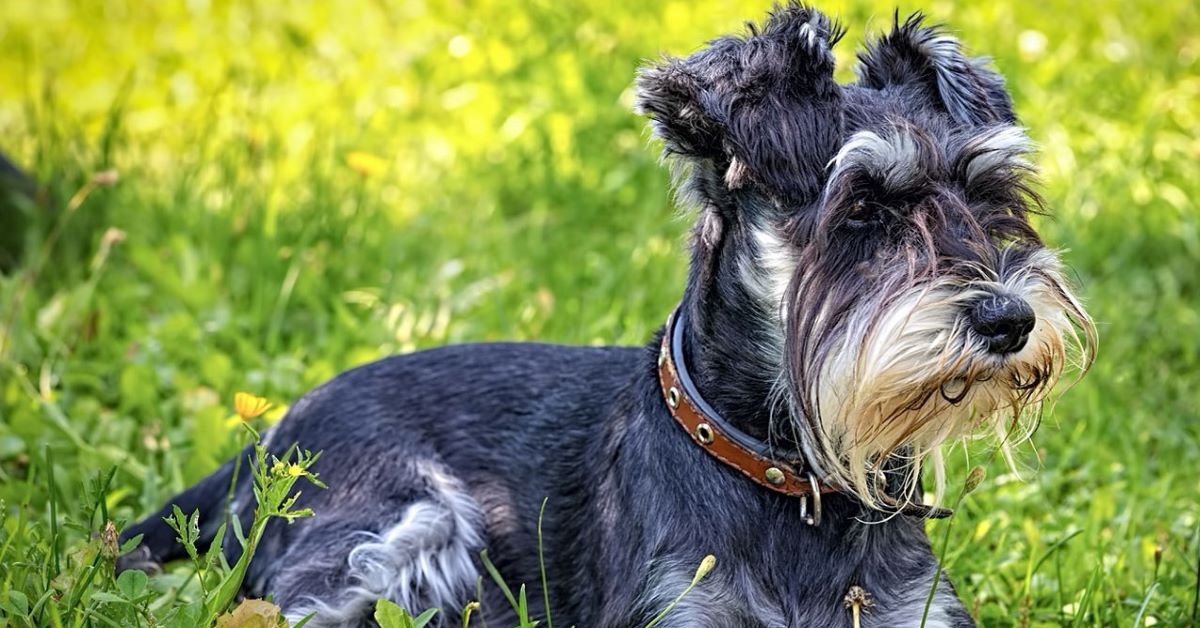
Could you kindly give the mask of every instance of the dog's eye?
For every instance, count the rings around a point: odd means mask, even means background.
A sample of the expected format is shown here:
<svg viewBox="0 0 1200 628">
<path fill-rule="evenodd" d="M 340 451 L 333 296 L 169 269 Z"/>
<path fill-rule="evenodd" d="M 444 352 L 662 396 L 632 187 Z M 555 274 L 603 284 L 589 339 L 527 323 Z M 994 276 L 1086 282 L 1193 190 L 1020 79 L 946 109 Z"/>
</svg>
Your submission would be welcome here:
<svg viewBox="0 0 1200 628">
<path fill-rule="evenodd" d="M 863 227 L 878 222 L 879 218 L 878 208 L 874 207 L 869 203 L 865 201 L 857 201 L 851 206 L 846 215 L 846 225 L 852 227 Z"/>
</svg>

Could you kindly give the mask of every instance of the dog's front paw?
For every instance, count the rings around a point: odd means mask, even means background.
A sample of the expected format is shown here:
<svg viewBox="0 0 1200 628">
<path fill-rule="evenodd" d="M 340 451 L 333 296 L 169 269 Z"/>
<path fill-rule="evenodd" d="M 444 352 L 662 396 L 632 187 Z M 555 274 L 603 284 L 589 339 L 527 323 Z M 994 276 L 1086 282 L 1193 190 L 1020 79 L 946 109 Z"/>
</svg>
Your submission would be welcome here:
<svg viewBox="0 0 1200 628">
<path fill-rule="evenodd" d="M 119 557 L 116 562 L 116 573 L 120 574 L 125 571 L 132 570 L 139 570 L 151 575 L 161 573 L 162 571 L 162 565 L 159 561 L 155 559 L 149 547 L 145 545 L 140 545 L 124 555 Z"/>
</svg>

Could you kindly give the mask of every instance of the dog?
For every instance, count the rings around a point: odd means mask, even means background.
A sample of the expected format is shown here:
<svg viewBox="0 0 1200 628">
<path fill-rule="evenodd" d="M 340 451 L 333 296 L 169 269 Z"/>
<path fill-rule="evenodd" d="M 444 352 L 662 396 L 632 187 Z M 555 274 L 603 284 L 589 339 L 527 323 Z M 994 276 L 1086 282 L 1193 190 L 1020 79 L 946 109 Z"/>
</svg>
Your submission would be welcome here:
<svg viewBox="0 0 1200 628">
<path fill-rule="evenodd" d="M 481 612 L 490 625 L 514 625 L 516 616 L 484 570 L 479 553 L 485 549 L 506 581 L 528 585 L 531 609 L 547 599 L 562 626 L 643 627 L 687 588 L 706 554 L 716 556 L 715 567 L 656 624 L 669 627 L 970 626 L 974 624 L 930 549 L 924 518 L 940 515 L 946 481 L 938 446 L 982 432 L 998 434 L 1001 448 L 1020 441 L 1036 426 L 1042 402 L 1067 372 L 1085 372 L 1095 350 L 1094 326 L 1065 279 L 1062 264 L 1029 223 L 1043 205 L 1034 190 L 1030 140 L 1018 123 L 1002 77 L 919 14 L 896 24 L 859 54 L 857 82 L 836 83 L 832 50 L 845 31 L 810 6 L 790 2 L 741 35 L 721 37 L 687 58 L 665 58 L 638 73 L 636 101 L 673 166 L 681 204 L 695 209 L 690 268 L 679 306 L 646 347 L 574 347 L 519 343 L 451 346 L 390 358 L 348 371 L 302 397 L 263 439 L 277 456 L 294 444 L 323 454 L 314 468 L 329 488 L 304 492 L 297 506 L 315 510 L 312 519 L 270 525 L 246 575 L 245 596 L 271 596 L 292 619 L 315 613 L 308 626 L 372 625 L 371 610 L 382 597 L 415 611 L 438 607 L 449 626 L 482 581 Z M 163 520 L 173 505 L 202 514 L 201 536 L 208 542 L 225 513 L 234 460 L 122 534 L 143 539 L 118 568 L 153 568 L 183 553 Z M 243 473 L 233 490 L 232 512 L 247 528 L 254 508 L 250 484 Z M 540 585 L 539 550 L 544 549 L 546 590 Z M 934 485 L 927 498 L 920 482 L 924 473 Z"/>
</svg>

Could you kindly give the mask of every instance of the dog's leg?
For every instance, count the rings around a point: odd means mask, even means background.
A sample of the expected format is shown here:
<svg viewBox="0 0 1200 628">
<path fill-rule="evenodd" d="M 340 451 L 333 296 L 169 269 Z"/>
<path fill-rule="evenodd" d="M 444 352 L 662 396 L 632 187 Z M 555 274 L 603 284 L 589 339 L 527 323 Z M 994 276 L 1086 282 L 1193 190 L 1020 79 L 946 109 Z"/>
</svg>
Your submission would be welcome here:
<svg viewBox="0 0 1200 628">
<path fill-rule="evenodd" d="M 171 516 L 175 505 L 187 516 L 198 511 L 200 518 L 200 537 L 196 547 L 201 551 L 206 551 L 225 515 L 225 502 L 229 494 L 236 461 L 239 457 L 244 459 L 238 484 L 244 486 L 251 474 L 248 448 L 196 484 L 173 498 L 157 512 L 123 531 L 120 538 L 122 543 L 140 534 L 143 538 L 137 548 L 118 559 L 116 567 L 118 573 L 130 569 L 140 570 L 153 573 L 159 571 L 164 563 L 184 557 L 185 553 L 183 545 L 178 542 L 175 533 L 163 520 Z"/>
<path fill-rule="evenodd" d="M 478 574 L 472 559 L 483 546 L 482 514 L 475 500 L 464 490 L 463 484 L 438 463 L 427 460 L 410 463 L 416 485 L 424 487 L 423 495 L 406 503 L 377 502 L 364 509 L 344 509 L 309 525 L 267 569 L 278 572 L 266 587 L 293 622 L 313 611 L 317 614 L 307 625 L 312 627 L 368 625 L 378 599 L 387 598 L 415 614 L 429 608 L 441 608 L 442 617 L 454 617 L 470 596 Z"/>
</svg>

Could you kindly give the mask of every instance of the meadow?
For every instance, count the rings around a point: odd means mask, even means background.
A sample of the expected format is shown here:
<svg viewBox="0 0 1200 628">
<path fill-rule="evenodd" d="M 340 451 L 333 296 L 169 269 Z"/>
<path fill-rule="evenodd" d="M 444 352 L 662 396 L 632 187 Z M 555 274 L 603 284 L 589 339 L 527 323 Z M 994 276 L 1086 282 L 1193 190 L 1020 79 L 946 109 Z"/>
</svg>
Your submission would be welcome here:
<svg viewBox="0 0 1200 628">
<path fill-rule="evenodd" d="M 259 425 L 278 419 L 288 403 L 341 370 L 390 354 L 456 342 L 505 339 L 640 345 L 661 325 L 684 285 L 686 217 L 673 206 L 668 175 L 631 104 L 634 70 L 664 52 L 683 54 L 765 12 L 763 1 L 407 1 L 7 0 L 0 9 L 0 148 L 37 183 L 0 207 L 0 626 L 104 626 L 160 618 L 199 595 L 184 566 L 146 582 L 115 581 L 106 571 L 106 522 L 122 527 L 215 468 L 246 440 L 232 405 L 235 391 L 250 391 L 274 403 Z M 1088 375 L 1048 410 L 1032 444 L 1019 448 L 1019 475 L 976 444 L 952 450 L 952 478 L 983 462 L 988 474 L 951 519 L 927 524 L 961 597 L 983 626 L 1196 626 L 1200 565 L 1200 5 L 1193 0 L 906 2 L 900 11 L 925 10 L 1006 74 L 1021 118 L 1040 147 L 1037 159 L 1050 215 L 1037 220 L 1045 239 L 1062 250 L 1100 331 L 1099 357 Z M 851 80 L 855 45 L 890 24 L 892 3 L 831 1 L 819 3 L 851 28 L 838 49 L 841 78 Z"/>
</svg>

